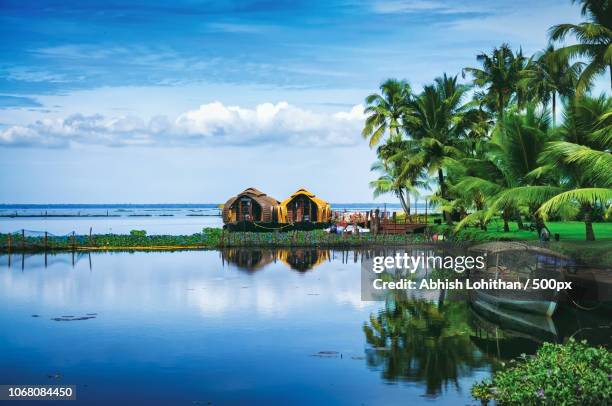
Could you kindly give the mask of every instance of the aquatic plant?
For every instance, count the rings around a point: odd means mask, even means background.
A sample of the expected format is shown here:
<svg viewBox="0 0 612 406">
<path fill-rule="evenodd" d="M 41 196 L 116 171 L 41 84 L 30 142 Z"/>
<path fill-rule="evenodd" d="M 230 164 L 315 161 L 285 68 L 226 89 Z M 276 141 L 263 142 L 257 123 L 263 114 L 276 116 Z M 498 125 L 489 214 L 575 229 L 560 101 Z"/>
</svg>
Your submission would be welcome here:
<svg viewBox="0 0 612 406">
<path fill-rule="evenodd" d="M 491 380 L 485 380 L 473 385 L 471 391 L 472 396 L 486 405 L 491 399 L 501 404 L 584 405 L 603 405 L 612 403 L 612 352 L 602 347 L 589 347 L 585 341 L 579 342 L 571 339 L 565 344 L 544 343 L 534 356 L 522 355 L 518 361 L 513 360 L 507 369 L 496 372 Z"/>
</svg>

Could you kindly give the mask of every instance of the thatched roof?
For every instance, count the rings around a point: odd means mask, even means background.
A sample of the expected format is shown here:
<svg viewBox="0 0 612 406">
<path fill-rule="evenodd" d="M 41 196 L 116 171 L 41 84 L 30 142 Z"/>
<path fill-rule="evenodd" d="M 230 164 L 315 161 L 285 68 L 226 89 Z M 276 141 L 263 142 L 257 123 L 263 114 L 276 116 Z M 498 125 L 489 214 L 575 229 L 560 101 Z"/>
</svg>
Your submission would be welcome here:
<svg viewBox="0 0 612 406">
<path fill-rule="evenodd" d="M 329 205 L 326 201 L 317 197 L 311 192 L 304 188 L 300 188 L 295 192 L 288 198 L 283 201 L 282 204 L 283 206 L 287 206 L 291 200 L 300 195 L 303 195 L 307 197 L 314 202 L 317 206 L 321 208 L 324 208 Z"/>
<path fill-rule="evenodd" d="M 257 189 L 252 187 L 249 187 L 242 192 L 235 196 L 231 198 L 225 203 L 224 207 L 228 208 L 238 199 L 242 197 L 250 197 L 258 203 L 263 207 L 270 206 L 275 206 L 281 203 L 278 200 L 270 196 L 268 196 L 264 193 Z"/>
</svg>

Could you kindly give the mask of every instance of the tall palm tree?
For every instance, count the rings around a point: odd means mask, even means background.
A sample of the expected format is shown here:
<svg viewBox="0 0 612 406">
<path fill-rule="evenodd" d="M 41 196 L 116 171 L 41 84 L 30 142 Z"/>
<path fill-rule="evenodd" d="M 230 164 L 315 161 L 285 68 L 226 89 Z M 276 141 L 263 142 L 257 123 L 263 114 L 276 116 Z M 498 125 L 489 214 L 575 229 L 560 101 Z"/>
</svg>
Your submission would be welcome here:
<svg viewBox="0 0 612 406">
<path fill-rule="evenodd" d="M 476 68 L 468 67 L 463 69 L 463 75 L 469 73 L 474 77 L 473 83 L 484 90 L 483 97 L 485 102 L 492 106 L 500 119 L 503 118 L 504 110 L 511 100 L 513 96 L 521 96 L 520 91 L 519 83 L 524 77 L 524 70 L 527 61 L 520 51 L 515 54 L 507 44 L 503 44 L 498 48 L 494 48 L 491 55 L 484 53 L 477 55 L 477 60 L 482 64 L 482 68 Z"/>
<path fill-rule="evenodd" d="M 581 3 L 581 13 L 588 21 L 578 24 L 559 24 L 550 28 L 549 33 L 552 41 L 561 41 L 571 34 L 578 40 L 578 44 L 565 46 L 558 51 L 564 55 L 571 58 L 581 57 L 588 60 L 587 65 L 581 74 L 576 89 L 579 94 L 583 94 L 590 86 L 594 78 L 609 69 L 611 85 L 612 89 L 612 2 L 608 0 L 572 0 L 573 3 Z"/>
<path fill-rule="evenodd" d="M 424 87 L 423 92 L 410 103 L 411 113 L 410 120 L 405 121 L 406 130 L 411 138 L 403 152 L 403 172 L 414 173 L 424 170 L 431 175 L 437 174 L 439 189 L 439 197 L 447 202 L 450 198 L 445 180 L 445 169 L 448 163 L 462 155 L 462 151 L 457 147 L 460 139 L 459 125 L 461 121 L 461 117 L 466 111 L 468 107 L 462 103 L 469 87 L 457 83 L 457 76 L 450 77 L 445 74 L 441 77 L 436 78 L 433 84 Z M 446 221 L 449 225 L 452 221 L 449 210 L 444 210 Z"/>
<path fill-rule="evenodd" d="M 573 96 L 580 73 L 584 64 L 580 62 L 570 63 L 568 58 L 563 54 L 556 51 L 552 45 L 551 45 L 535 56 L 535 59 L 530 62 L 525 70 L 526 74 L 523 84 L 531 94 L 533 98 L 541 102 L 545 105 L 552 104 L 552 113 L 553 127 L 556 127 L 557 95 L 563 99 Z"/>
<path fill-rule="evenodd" d="M 379 177 L 369 183 L 370 188 L 373 189 L 373 197 L 376 198 L 384 194 L 393 193 L 399 200 L 403 210 L 409 216 L 411 211 L 410 194 L 413 186 L 407 183 L 403 184 L 399 179 L 397 166 L 391 161 L 384 161 L 379 159 L 372 165 L 371 170 L 379 173 Z"/>
<path fill-rule="evenodd" d="M 408 105 L 411 95 L 411 88 L 407 82 L 394 79 L 388 79 L 380 85 L 380 93 L 374 93 L 367 96 L 365 100 L 366 104 L 365 112 L 367 115 L 362 133 L 364 138 L 369 138 L 370 147 L 375 147 L 388 133 L 390 140 L 396 140 L 401 137 L 401 130 L 404 119 L 409 111 Z"/>
<path fill-rule="evenodd" d="M 411 215 L 411 208 L 410 195 L 418 194 L 418 189 L 429 189 L 429 181 L 423 172 L 422 168 L 416 168 L 412 171 L 405 170 L 403 158 L 404 154 L 403 152 L 409 149 L 410 142 L 407 140 L 400 140 L 394 141 L 388 140 L 386 143 L 378 147 L 377 154 L 379 158 L 371 168 L 371 171 L 379 172 L 380 176 L 369 184 L 375 198 L 386 193 L 392 193 L 399 199 L 403 209 L 407 215 Z"/>
</svg>

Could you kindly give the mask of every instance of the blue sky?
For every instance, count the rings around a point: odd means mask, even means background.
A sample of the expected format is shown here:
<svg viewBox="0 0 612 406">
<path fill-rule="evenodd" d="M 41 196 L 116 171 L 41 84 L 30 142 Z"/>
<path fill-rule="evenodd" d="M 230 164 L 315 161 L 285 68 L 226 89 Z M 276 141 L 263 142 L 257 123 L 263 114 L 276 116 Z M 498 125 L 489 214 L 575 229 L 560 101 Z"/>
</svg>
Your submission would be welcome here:
<svg viewBox="0 0 612 406">
<path fill-rule="evenodd" d="M 255 186 L 280 199 L 303 185 L 334 202 L 373 201 L 367 183 L 373 176 L 368 170 L 375 156 L 359 136 L 362 114 L 359 105 L 386 77 L 406 78 L 416 89 L 444 72 L 457 75 L 463 67 L 476 65 L 475 54 L 505 42 L 530 54 L 546 46 L 546 30 L 555 23 L 580 21 L 579 9 L 568 0 L 458 1 L 435 0 L 331 1 L 101 1 L 0 1 L 0 179 L 3 203 L 118 202 L 219 202 L 245 187 Z"/>
</svg>

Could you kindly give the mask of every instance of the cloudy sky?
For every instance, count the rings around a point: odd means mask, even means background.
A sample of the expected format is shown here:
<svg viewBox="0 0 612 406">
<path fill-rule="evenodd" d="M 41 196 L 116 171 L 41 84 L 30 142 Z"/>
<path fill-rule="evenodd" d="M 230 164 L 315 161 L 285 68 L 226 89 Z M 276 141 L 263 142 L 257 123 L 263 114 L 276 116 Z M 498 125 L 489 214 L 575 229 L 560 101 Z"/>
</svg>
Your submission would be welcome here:
<svg viewBox="0 0 612 406">
<path fill-rule="evenodd" d="M 302 185 L 333 202 L 372 202 L 367 183 L 375 176 L 368 170 L 375 156 L 360 136 L 364 100 L 386 77 L 406 78 L 416 90 L 442 73 L 458 74 L 463 67 L 476 65 L 475 54 L 506 42 L 530 55 L 547 44 L 546 30 L 555 23 L 580 21 L 579 9 L 568 0 L 464 0 L 393 0 L 219 1 L 183 0 L 164 1 L 0 0 L 0 203 L 118 203 L 219 202 L 251 185 L 281 199 Z"/>
</svg>

